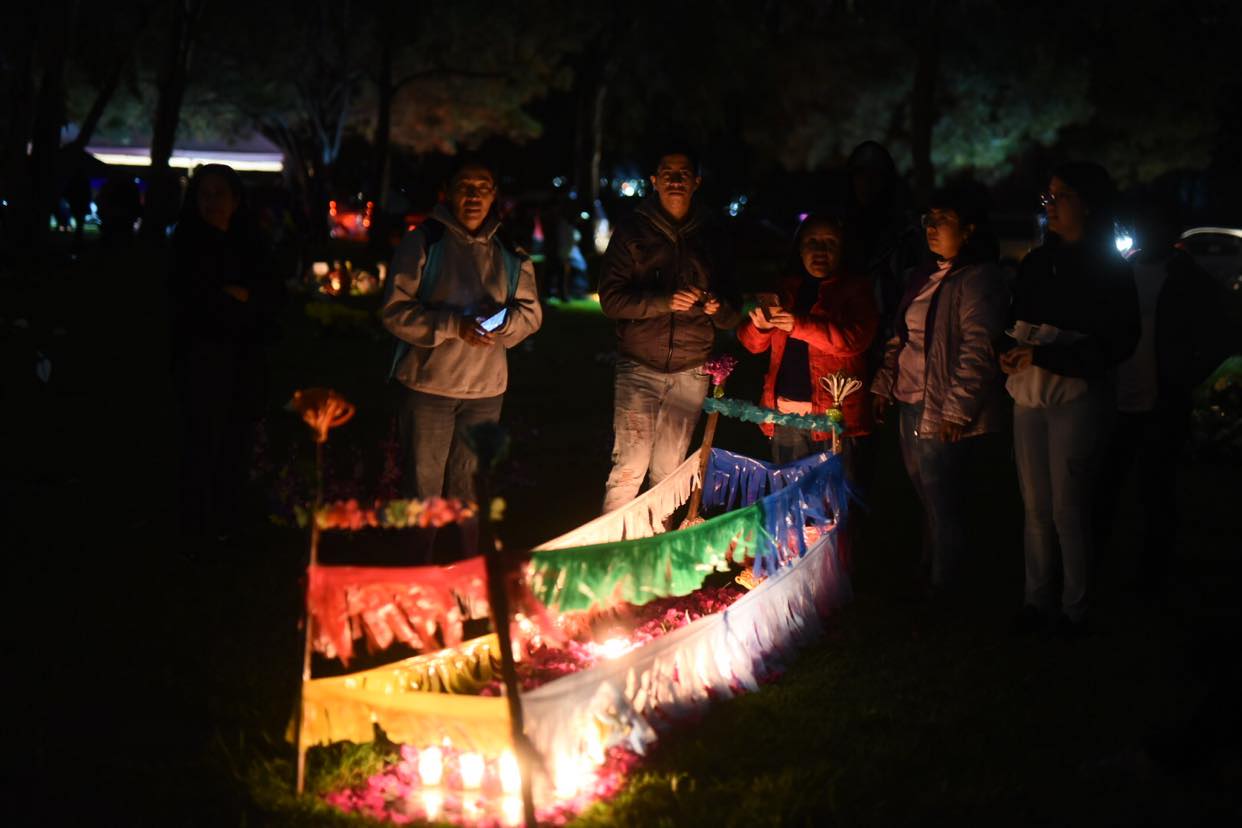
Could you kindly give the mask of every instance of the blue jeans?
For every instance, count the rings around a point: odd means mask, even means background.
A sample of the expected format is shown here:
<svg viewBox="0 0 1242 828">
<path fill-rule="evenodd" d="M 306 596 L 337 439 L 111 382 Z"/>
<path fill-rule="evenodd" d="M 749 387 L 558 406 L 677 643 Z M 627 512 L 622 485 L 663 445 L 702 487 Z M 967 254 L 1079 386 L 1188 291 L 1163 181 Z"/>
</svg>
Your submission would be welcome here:
<svg viewBox="0 0 1242 828">
<path fill-rule="evenodd" d="M 1025 604 L 1048 612 L 1056 608 L 1054 589 L 1058 567 L 1061 571 L 1060 610 L 1074 622 L 1083 619 L 1088 607 L 1088 577 L 1093 545 L 1091 516 L 1099 455 L 1105 434 L 1110 396 L 1106 388 L 1094 388 L 1071 403 L 1045 408 L 1014 407 L 1014 449 L 1024 506 Z"/>
<path fill-rule="evenodd" d="M 622 357 L 616 364 L 615 390 L 613 467 L 607 481 L 603 507 L 605 513 L 624 505 L 638 495 L 645 477 L 653 487 L 683 463 L 707 391 L 708 378 L 701 368 L 692 368 L 672 373 L 665 373 Z"/>
<path fill-rule="evenodd" d="M 442 396 L 407 389 L 399 413 L 399 427 L 405 463 L 402 491 L 403 496 L 420 498 L 439 497 L 458 498 L 472 503 L 475 497 L 474 478 L 478 460 L 465 442 L 465 433 L 472 425 L 499 421 L 504 395 L 479 399 L 461 399 Z"/>
<path fill-rule="evenodd" d="M 925 562 L 930 565 L 930 580 L 934 589 L 952 585 L 960 576 L 965 544 L 964 519 L 965 453 L 968 448 L 963 442 L 945 443 L 938 435 L 925 435 L 917 432 L 924 405 L 900 403 L 899 430 L 903 462 L 924 510 Z"/>
</svg>

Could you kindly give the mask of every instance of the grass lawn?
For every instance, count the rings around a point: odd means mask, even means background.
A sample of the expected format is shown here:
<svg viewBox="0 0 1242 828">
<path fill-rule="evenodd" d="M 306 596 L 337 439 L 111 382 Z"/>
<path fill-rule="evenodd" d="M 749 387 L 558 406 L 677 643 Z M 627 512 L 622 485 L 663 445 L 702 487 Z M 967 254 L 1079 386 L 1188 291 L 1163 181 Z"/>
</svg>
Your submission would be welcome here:
<svg viewBox="0 0 1242 828">
<path fill-rule="evenodd" d="M 1237 663 L 1239 470 L 1222 465 L 1187 464 L 1175 497 L 1184 513 L 1178 587 L 1169 608 L 1145 607 L 1132 593 L 1137 526 L 1132 509 L 1101 565 L 1094 636 L 1078 643 L 1010 639 L 1005 629 L 1021 597 L 1021 508 L 1006 437 L 977 445 L 971 491 L 973 552 L 969 595 L 956 607 L 930 607 L 912 600 L 909 581 L 920 543 L 919 514 L 890 430 L 876 436 L 878 465 L 854 576 L 856 599 L 832 620 L 827 634 L 759 693 L 721 704 L 664 738 L 621 795 L 582 814 L 581 825 L 908 824 L 934 822 L 1017 825 L 1236 824 L 1242 813 L 1242 766 L 1236 747 L 1192 772 L 1172 774 L 1134 760 L 1150 731 L 1182 720 L 1212 687 L 1206 665 Z M 191 561 L 177 547 L 171 518 L 175 420 L 167 379 L 160 256 L 137 252 L 58 267 L 36 278 L 5 277 L 2 333 L 8 346 L 52 349 L 53 382 L 22 381 L 6 394 L 4 500 L 10 509 L 8 651 L 19 691 L 6 718 L 14 812 L 31 815 L 28 824 L 97 823 L 180 825 L 355 824 L 309 799 L 295 803 L 287 792 L 293 750 L 283 740 L 296 691 L 303 533 L 267 523 L 263 490 L 256 493 L 250 530 Z M 501 479 L 509 507 L 502 534 L 511 546 L 535 545 L 597 514 L 611 446 L 611 325 L 589 306 L 549 306 L 541 333 L 511 354 L 504 419 L 515 441 Z M 329 384 L 359 405 L 356 420 L 332 433 L 328 460 L 341 485 L 369 486 L 379 478 L 394 398 L 384 384 L 391 344 L 365 324 L 333 331 L 308 317 L 299 298 L 288 307 L 283 337 L 271 355 L 271 404 L 266 428 L 270 467 L 304 468 L 311 443 L 303 425 L 279 409 L 295 388 Z M 366 772 L 377 759 L 374 749 L 337 747 L 311 753 L 312 785 L 322 788 Z M 765 459 L 768 447 L 755 426 L 722 420 L 716 444 Z M 764 360 L 747 356 L 729 384 L 729 395 L 756 399 Z M 333 554 L 366 556 L 393 552 L 345 537 Z M 32 325 L 19 331 L 11 325 L 20 312 Z M 378 303 L 360 299 L 356 309 L 371 313 Z"/>
</svg>

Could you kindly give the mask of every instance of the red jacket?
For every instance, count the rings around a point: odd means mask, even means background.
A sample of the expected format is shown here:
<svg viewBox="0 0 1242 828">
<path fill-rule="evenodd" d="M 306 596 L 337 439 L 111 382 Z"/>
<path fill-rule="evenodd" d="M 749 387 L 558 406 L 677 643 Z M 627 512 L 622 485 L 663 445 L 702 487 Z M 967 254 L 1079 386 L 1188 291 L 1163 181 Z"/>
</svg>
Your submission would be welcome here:
<svg viewBox="0 0 1242 828">
<path fill-rule="evenodd" d="M 823 387 L 819 379 L 838 370 L 863 382 L 862 388 L 847 397 L 841 407 L 845 420 L 845 434 L 852 436 L 871 433 L 871 414 L 867 391 L 869 380 L 866 355 L 878 328 L 878 312 L 870 286 L 860 277 L 846 275 L 825 278 L 820 286 L 816 302 L 807 315 L 796 315 L 793 330 L 789 333 L 776 329 L 760 332 L 747 317 L 736 332 L 739 340 L 752 354 L 770 350 L 770 361 L 760 402 L 764 407 L 775 408 L 775 385 L 787 339 L 792 336 L 808 343 L 813 412 L 820 415 L 835 406 L 835 400 Z M 792 308 L 800 277 L 792 277 L 783 282 L 780 295 L 782 307 Z M 812 440 L 824 440 L 830 435 L 812 431 Z M 770 437 L 774 429 L 770 423 L 759 426 Z"/>
</svg>

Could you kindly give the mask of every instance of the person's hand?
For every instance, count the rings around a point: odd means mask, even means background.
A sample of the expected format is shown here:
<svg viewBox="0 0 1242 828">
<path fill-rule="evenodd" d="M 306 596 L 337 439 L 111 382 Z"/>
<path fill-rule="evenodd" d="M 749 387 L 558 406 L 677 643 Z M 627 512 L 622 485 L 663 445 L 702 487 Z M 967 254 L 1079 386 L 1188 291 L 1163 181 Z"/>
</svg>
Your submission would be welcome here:
<svg viewBox="0 0 1242 828">
<path fill-rule="evenodd" d="M 769 309 L 772 326 L 787 333 L 791 332 L 794 326 L 795 320 L 793 314 L 778 306 L 775 306 Z"/>
<path fill-rule="evenodd" d="M 1017 374 L 1029 368 L 1033 363 L 1033 346 L 1018 346 L 1003 354 L 1000 359 L 1000 367 L 1005 374 Z"/>
<path fill-rule="evenodd" d="M 222 285 L 222 290 L 236 300 L 243 303 L 249 302 L 249 293 L 248 289 L 242 286 L 233 284 Z"/>
<path fill-rule="evenodd" d="M 763 331 L 773 330 L 773 325 L 765 318 L 761 308 L 755 307 L 749 313 L 749 317 L 753 326 L 758 330 Z"/>
<path fill-rule="evenodd" d="M 872 410 L 874 419 L 877 424 L 883 424 L 886 412 L 890 402 L 888 398 L 879 394 L 872 394 Z"/>
<path fill-rule="evenodd" d="M 702 295 L 702 291 L 694 287 L 688 287 L 677 290 L 672 296 L 670 300 L 670 309 L 675 312 L 687 311 L 697 303 Z"/>
<path fill-rule="evenodd" d="M 721 304 L 718 298 L 709 292 L 703 294 L 704 307 L 704 312 L 709 316 L 713 316 L 719 309 Z"/>
<path fill-rule="evenodd" d="M 495 335 L 483 329 L 475 318 L 470 316 L 459 317 L 458 333 L 460 338 L 468 344 L 477 347 L 491 346 L 495 341 Z"/>
<path fill-rule="evenodd" d="M 954 422 L 945 421 L 941 423 L 940 433 L 940 437 L 943 442 L 950 443 L 954 443 L 960 440 L 965 430 L 965 426 Z"/>
</svg>

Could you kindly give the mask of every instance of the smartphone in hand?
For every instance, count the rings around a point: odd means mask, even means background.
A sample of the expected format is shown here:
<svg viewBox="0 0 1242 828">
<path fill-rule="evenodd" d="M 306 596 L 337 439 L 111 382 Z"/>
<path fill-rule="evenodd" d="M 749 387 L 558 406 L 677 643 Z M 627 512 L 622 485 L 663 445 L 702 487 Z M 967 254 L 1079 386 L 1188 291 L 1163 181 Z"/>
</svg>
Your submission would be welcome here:
<svg viewBox="0 0 1242 828">
<path fill-rule="evenodd" d="M 485 331 L 492 332 L 504 324 L 507 318 L 507 308 L 501 308 L 498 312 L 489 317 L 485 318 L 479 320 L 479 324 Z"/>
<path fill-rule="evenodd" d="M 781 306 L 778 294 L 764 292 L 756 294 L 756 301 L 764 317 L 765 321 L 771 322 L 772 318 L 772 308 Z"/>
</svg>

